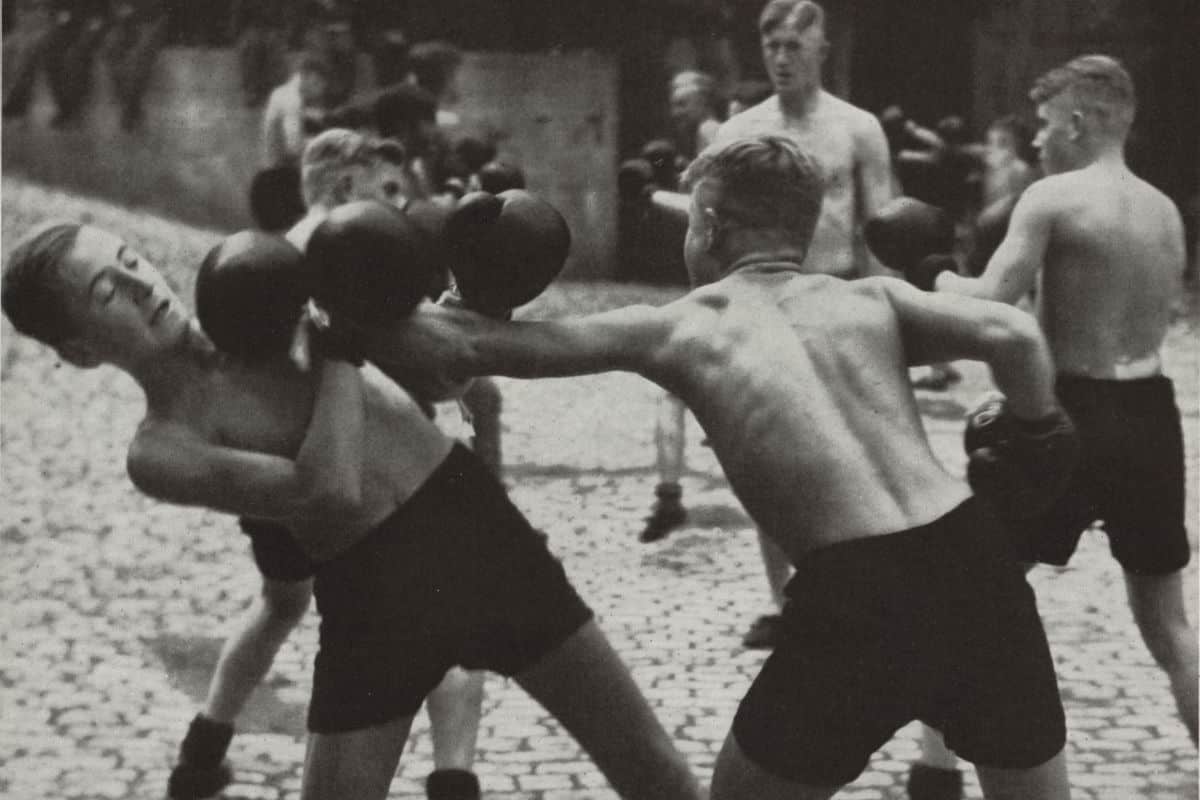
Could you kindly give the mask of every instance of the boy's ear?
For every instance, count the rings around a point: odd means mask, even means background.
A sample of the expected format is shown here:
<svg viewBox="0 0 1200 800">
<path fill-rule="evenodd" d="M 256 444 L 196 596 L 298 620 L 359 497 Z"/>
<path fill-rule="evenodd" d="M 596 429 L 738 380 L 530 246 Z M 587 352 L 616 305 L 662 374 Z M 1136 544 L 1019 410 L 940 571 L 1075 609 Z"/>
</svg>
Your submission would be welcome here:
<svg viewBox="0 0 1200 800">
<path fill-rule="evenodd" d="M 703 232 L 706 251 L 711 253 L 720 248 L 724 240 L 725 228 L 713 209 L 706 207 L 703 211 Z"/>
<path fill-rule="evenodd" d="M 61 358 L 74 366 L 85 369 L 97 367 L 103 362 L 87 344 L 77 339 L 63 341 L 55 350 Z"/>
<path fill-rule="evenodd" d="M 1070 126 L 1071 124 L 1070 139 L 1073 141 L 1079 139 L 1084 134 L 1084 125 L 1085 121 L 1083 112 L 1076 110 L 1071 113 Z"/>
<path fill-rule="evenodd" d="M 349 174 L 343 174 L 338 177 L 332 193 L 334 197 L 335 204 L 339 205 L 347 203 L 352 195 L 354 187 L 354 177 Z"/>
</svg>

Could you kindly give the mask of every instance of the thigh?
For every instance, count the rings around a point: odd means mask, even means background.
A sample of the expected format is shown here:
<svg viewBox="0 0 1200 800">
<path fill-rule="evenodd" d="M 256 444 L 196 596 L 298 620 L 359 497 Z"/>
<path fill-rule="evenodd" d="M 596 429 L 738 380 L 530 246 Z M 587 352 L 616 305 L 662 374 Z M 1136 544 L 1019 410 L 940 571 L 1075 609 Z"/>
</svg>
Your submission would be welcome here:
<svg viewBox="0 0 1200 800">
<path fill-rule="evenodd" d="M 747 757 L 732 733 L 727 737 L 716 763 L 711 787 L 710 800 L 824 800 L 833 796 L 841 786 L 815 786 L 780 778 L 764 770 Z"/>
<path fill-rule="evenodd" d="M 839 786 L 853 781 L 864 769 L 873 753 L 893 736 L 896 730 L 916 717 L 924 703 L 917 679 L 928 671 L 911 652 L 883 645 L 875 636 L 847 628 L 797 632 L 789 622 L 789 635 L 770 655 L 736 711 L 732 732 L 743 756 L 782 781 L 818 786 Z"/>
<path fill-rule="evenodd" d="M 944 668 L 945 685 L 934 708 L 947 746 L 974 764 L 998 768 L 1023 770 L 1046 762 L 1062 749 L 1066 738 L 1065 719 L 1052 657 L 1032 592 L 1025 580 L 1009 570 L 980 578 L 990 589 L 963 596 L 954 611 L 959 620 L 941 650 L 948 657 Z"/>
<path fill-rule="evenodd" d="M 1008 769 L 977 766 L 976 769 L 984 795 L 989 800 L 1069 800 L 1070 790 L 1064 754 L 1061 750 L 1055 756 L 1040 765 L 1022 769 Z"/>
<path fill-rule="evenodd" d="M 411 727 L 413 716 L 406 716 L 381 725 L 343 733 L 311 733 L 308 740 L 301 794 L 303 800 L 341 800 L 346 797 L 361 800 L 381 800 L 386 797 Z"/>
</svg>

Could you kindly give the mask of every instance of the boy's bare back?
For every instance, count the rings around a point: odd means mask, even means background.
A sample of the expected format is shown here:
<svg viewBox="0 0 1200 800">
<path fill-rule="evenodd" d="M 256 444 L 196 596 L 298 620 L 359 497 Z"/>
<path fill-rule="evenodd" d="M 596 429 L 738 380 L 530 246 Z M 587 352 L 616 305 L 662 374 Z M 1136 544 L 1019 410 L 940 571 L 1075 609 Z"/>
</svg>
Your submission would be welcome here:
<svg viewBox="0 0 1200 800">
<path fill-rule="evenodd" d="M 733 487 L 757 523 L 795 558 L 810 549 L 838 541 L 904 530 L 938 517 L 966 497 L 965 489 L 942 470 L 930 450 L 910 386 L 900 323 L 882 283 L 871 280 L 850 283 L 826 276 L 803 276 L 785 264 L 746 267 L 663 310 L 674 318 L 672 332 L 659 358 L 663 382 L 684 400 L 704 427 Z M 931 486 L 946 500 L 935 508 L 928 502 Z"/>
</svg>

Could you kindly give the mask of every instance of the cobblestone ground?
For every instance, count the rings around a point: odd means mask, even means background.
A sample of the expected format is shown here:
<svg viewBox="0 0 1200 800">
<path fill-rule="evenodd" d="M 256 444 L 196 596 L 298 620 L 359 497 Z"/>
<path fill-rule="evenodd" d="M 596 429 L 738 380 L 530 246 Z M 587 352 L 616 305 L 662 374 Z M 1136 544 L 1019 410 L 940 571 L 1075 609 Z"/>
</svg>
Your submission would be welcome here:
<svg viewBox="0 0 1200 800">
<path fill-rule="evenodd" d="M 257 574 L 230 518 L 159 505 L 138 496 L 123 475 L 124 448 L 143 410 L 134 384 L 113 371 L 58 368 L 51 353 L 3 328 L 3 462 L 0 543 L 0 795 L 13 798 L 160 798 L 180 736 L 196 710 L 221 641 L 257 588 Z M 706 782 L 738 701 L 764 658 L 738 643 L 749 620 L 767 610 L 767 595 L 753 532 L 692 423 L 684 494 L 692 516 L 686 528 L 655 546 L 639 545 L 633 537 L 653 495 L 652 421 L 658 391 L 631 376 L 610 376 L 531 383 L 503 381 L 506 460 L 514 499 L 549 541 L 690 762 Z M 1078 798 L 1197 798 L 1197 755 L 1175 715 L 1165 679 L 1141 644 L 1102 534 L 1089 532 L 1069 569 L 1038 569 L 1031 577 L 1048 630 L 1068 714 L 1070 770 Z M 476 765 L 488 798 L 613 798 L 596 769 L 554 722 L 511 682 L 491 677 Z M 238 776 L 225 798 L 273 800 L 298 796 L 304 713 L 315 643 L 315 616 L 288 641 L 230 748 Z M 126 232 L 153 260 L 175 264 L 169 275 L 190 297 L 188 270 L 216 235 L 6 180 L 3 185 L 4 241 L 47 213 L 84 216 Z M 922 394 L 923 408 L 938 454 L 960 470 L 961 413 L 986 386 L 984 373 L 968 364 L 964 382 L 945 394 Z M 1194 489 L 1197 463 L 1197 314 L 1183 313 L 1168 344 L 1168 368 L 1179 384 L 1188 437 L 1189 488 Z M 916 751 L 911 725 L 879 751 L 862 777 L 838 796 L 862 800 L 903 797 L 903 776 Z M 431 762 L 427 722 L 421 716 L 392 788 L 393 797 L 420 797 Z M 552 293 L 541 311 L 577 310 L 630 299 L 629 290 L 579 288 Z M 1196 620 L 1194 563 L 1188 572 L 1191 619 Z M 968 776 L 968 797 L 980 797 L 973 775 Z M 1190 530 L 1196 532 L 1194 493 Z"/>
</svg>

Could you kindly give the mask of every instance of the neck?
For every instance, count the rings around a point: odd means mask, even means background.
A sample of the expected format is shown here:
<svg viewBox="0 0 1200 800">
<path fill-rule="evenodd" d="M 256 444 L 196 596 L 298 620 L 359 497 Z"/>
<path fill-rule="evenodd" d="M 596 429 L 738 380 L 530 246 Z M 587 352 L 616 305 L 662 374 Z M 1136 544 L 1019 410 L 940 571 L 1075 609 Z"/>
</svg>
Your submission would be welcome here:
<svg viewBox="0 0 1200 800">
<path fill-rule="evenodd" d="M 765 266 L 802 272 L 804 271 L 802 264 L 805 254 L 803 250 L 798 248 L 775 248 L 750 251 L 737 258 L 731 263 L 726 272 L 730 273 L 743 269 Z"/>
<path fill-rule="evenodd" d="M 208 373 L 220 360 L 219 354 L 193 321 L 186 334 L 170 349 L 154 357 L 125 368 L 143 390 L 147 399 L 148 410 L 152 413 L 170 408 L 179 396 L 186 392 L 188 387 L 198 379 Z"/>
<path fill-rule="evenodd" d="M 781 111 L 787 116 L 800 117 L 809 114 L 816 106 L 819 100 L 822 89 L 820 82 L 816 82 L 805 87 L 778 93 L 777 97 Z"/>
<path fill-rule="evenodd" d="M 1098 148 L 1091 161 L 1091 165 L 1099 166 L 1109 168 L 1115 167 L 1124 168 L 1125 164 L 1124 149 L 1122 143 L 1108 143 Z"/>
</svg>

